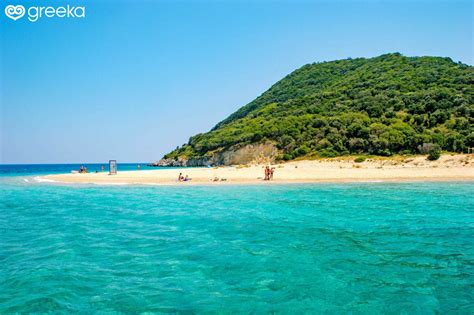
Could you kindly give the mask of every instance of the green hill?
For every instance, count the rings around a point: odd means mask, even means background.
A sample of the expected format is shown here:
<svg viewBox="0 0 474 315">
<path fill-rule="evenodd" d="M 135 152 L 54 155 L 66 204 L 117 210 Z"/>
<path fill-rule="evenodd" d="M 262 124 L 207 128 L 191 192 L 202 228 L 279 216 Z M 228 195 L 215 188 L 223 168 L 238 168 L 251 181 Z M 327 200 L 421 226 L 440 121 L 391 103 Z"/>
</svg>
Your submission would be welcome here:
<svg viewBox="0 0 474 315">
<path fill-rule="evenodd" d="M 264 144 L 273 146 L 276 159 L 288 160 L 304 156 L 315 156 L 328 157 L 352 154 L 368 154 L 388 156 L 393 154 L 418 153 L 420 144 L 427 143 L 437 144 L 445 151 L 461 152 L 468 147 L 474 147 L 474 70 L 472 66 L 453 62 L 450 58 L 430 57 L 406 57 L 396 53 L 368 59 L 364 58 L 349 59 L 305 65 L 285 77 L 260 96 L 219 123 L 211 131 L 191 137 L 188 143 L 165 155 L 165 160 L 200 161 L 193 164 L 204 164 L 211 160 L 218 164 L 227 164 L 217 158 L 226 152 L 233 152 L 249 145 Z"/>
</svg>

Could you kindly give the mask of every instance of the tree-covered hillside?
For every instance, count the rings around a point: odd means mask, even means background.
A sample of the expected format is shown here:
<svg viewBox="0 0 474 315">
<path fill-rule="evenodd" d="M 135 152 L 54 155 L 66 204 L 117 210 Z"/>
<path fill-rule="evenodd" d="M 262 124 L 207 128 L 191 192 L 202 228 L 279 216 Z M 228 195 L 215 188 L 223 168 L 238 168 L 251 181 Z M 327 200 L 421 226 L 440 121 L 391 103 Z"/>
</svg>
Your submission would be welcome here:
<svg viewBox="0 0 474 315">
<path fill-rule="evenodd" d="M 472 66 L 453 62 L 450 58 L 430 57 L 405 57 L 396 53 L 368 59 L 362 58 L 342 60 L 305 65 L 282 79 L 259 97 L 216 125 L 211 131 L 191 137 L 188 143 L 167 154 L 164 158 L 206 158 L 221 152 L 238 148 L 252 143 L 273 143 L 280 152 L 279 159 L 288 160 L 303 156 L 320 156 L 324 157 L 364 153 L 385 156 L 400 153 L 417 153 L 419 145 L 426 143 L 438 144 L 443 150 L 459 152 L 468 147 L 474 147 L 474 70 Z"/>
</svg>

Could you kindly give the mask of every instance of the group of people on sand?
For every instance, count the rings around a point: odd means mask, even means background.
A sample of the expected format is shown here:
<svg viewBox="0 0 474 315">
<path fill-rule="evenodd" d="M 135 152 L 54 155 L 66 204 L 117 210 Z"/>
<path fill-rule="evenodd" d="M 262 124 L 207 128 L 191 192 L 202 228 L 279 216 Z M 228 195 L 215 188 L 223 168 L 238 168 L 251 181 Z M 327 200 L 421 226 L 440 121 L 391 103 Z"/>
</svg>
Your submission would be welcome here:
<svg viewBox="0 0 474 315">
<path fill-rule="evenodd" d="M 264 176 L 265 174 L 264 180 L 269 181 L 273 180 L 274 173 L 275 171 L 275 167 L 266 166 L 264 172 Z M 179 173 L 178 179 L 178 182 L 187 182 L 191 180 L 188 175 L 183 176 L 183 173 Z M 215 182 L 218 181 L 225 181 L 228 179 L 215 177 L 212 179 L 211 180 Z"/>
<path fill-rule="evenodd" d="M 275 169 L 274 167 L 266 166 L 265 169 L 265 175 L 264 180 L 273 180 L 273 177 Z"/>
<path fill-rule="evenodd" d="M 82 165 L 81 164 L 79 171 L 79 173 L 88 173 L 88 171 L 86 167 Z"/>
<path fill-rule="evenodd" d="M 191 180 L 192 179 L 187 176 L 189 175 L 183 176 L 181 172 L 178 177 L 178 181 L 181 182 L 186 182 Z"/>
</svg>

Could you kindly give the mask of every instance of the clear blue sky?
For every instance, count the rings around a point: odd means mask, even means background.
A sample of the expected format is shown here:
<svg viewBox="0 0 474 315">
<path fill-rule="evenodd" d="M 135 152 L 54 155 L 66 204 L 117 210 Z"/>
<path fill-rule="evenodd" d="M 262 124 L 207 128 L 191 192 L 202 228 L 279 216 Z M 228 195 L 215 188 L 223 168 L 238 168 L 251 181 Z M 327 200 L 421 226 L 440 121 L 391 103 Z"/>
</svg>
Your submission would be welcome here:
<svg viewBox="0 0 474 315">
<path fill-rule="evenodd" d="M 207 131 L 238 108 L 254 99 L 285 75 L 307 63 L 353 57 L 370 57 L 390 52 L 399 52 L 408 56 L 430 55 L 451 57 L 455 61 L 473 64 L 473 9 L 471 1 L 194 1 L 124 1 L 18 0 L 11 4 L 38 5 L 81 4 L 86 6 L 86 18 L 82 20 L 58 19 L 40 20 L 34 24 L 23 19 L 13 22 L 2 13 L 9 0 L 2 0 L 0 15 L 1 62 L 0 66 L 1 82 L 0 163 L 103 162 L 113 158 L 120 162 L 155 161 L 168 151 L 184 143 L 195 133 Z"/>
</svg>

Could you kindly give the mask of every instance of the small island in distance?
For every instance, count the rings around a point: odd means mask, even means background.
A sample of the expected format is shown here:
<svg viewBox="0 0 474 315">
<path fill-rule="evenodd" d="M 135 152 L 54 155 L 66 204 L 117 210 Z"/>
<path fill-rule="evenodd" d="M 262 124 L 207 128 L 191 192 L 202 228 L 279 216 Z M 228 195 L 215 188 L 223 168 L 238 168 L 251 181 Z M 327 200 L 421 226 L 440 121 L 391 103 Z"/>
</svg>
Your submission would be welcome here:
<svg viewBox="0 0 474 315">
<path fill-rule="evenodd" d="M 405 57 L 398 53 L 392 53 L 373 58 L 359 58 L 309 64 L 296 70 L 275 84 L 260 96 L 219 123 L 210 132 L 194 135 L 187 143 L 167 154 L 154 166 L 183 166 L 234 165 L 261 162 L 272 162 L 356 155 L 390 156 L 398 154 L 416 154 L 439 150 L 462 153 L 474 147 L 474 70 L 472 66 L 453 62 L 450 58 L 432 57 Z"/>
</svg>

